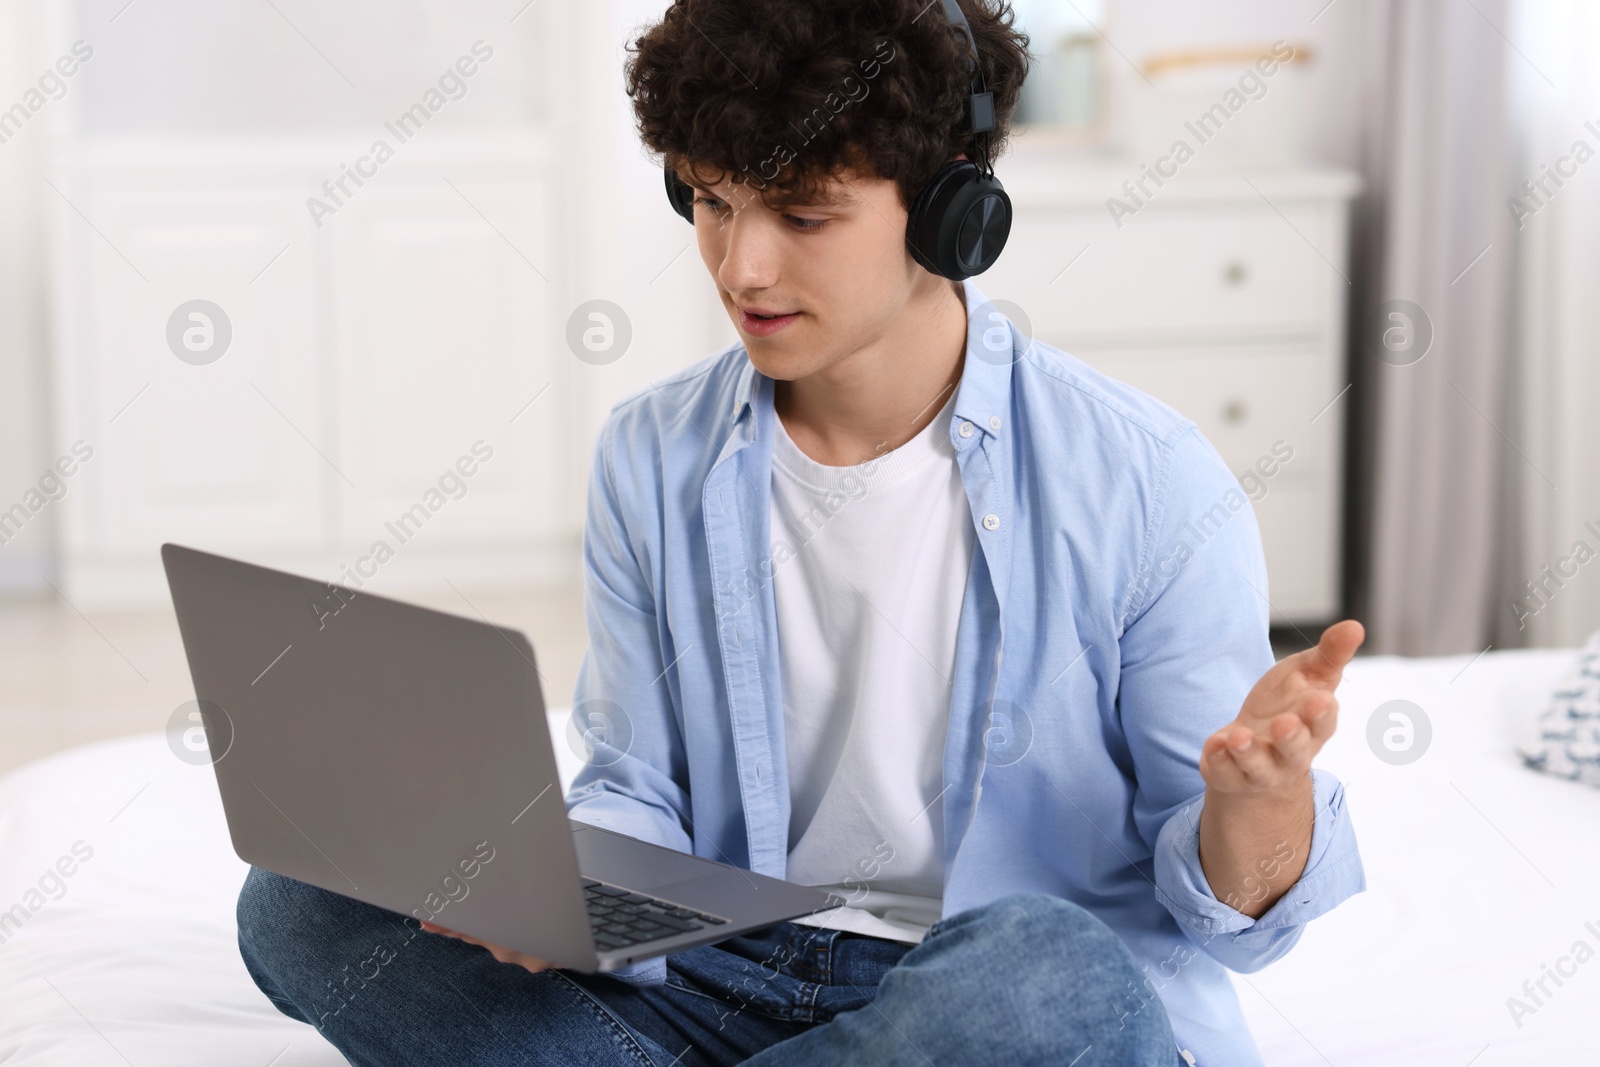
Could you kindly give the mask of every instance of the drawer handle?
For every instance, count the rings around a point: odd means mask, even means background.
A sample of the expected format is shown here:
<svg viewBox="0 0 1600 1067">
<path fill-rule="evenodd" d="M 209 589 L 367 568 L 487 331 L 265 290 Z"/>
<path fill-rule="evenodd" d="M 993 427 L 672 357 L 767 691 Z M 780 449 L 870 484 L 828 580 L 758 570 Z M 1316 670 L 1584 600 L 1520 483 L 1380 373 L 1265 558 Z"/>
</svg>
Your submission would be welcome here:
<svg viewBox="0 0 1600 1067">
<path fill-rule="evenodd" d="M 1247 405 L 1242 401 L 1236 399 L 1228 401 L 1224 406 L 1222 413 L 1224 421 L 1231 425 L 1239 425 L 1246 420 L 1248 413 Z"/>
<path fill-rule="evenodd" d="M 1240 261 L 1232 261 L 1227 264 L 1223 271 L 1224 280 L 1229 285 L 1236 286 L 1244 284 L 1250 274 L 1247 265 Z"/>
</svg>

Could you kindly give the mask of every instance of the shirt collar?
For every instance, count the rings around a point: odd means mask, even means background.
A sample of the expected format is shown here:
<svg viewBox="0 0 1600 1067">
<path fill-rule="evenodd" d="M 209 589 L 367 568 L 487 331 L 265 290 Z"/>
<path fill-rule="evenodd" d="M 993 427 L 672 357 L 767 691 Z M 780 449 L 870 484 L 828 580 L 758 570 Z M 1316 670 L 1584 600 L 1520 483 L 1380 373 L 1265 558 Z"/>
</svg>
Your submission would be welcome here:
<svg viewBox="0 0 1600 1067">
<path fill-rule="evenodd" d="M 1002 310 L 989 300 L 970 278 L 962 283 L 967 312 L 968 332 L 966 353 L 952 416 L 952 422 L 967 421 L 986 434 L 995 434 L 998 428 L 995 423 L 1009 408 L 1012 366 L 1020 357 L 1019 342 L 1025 347 L 1028 342 L 1012 325 Z M 734 421 L 739 422 L 746 410 L 757 409 L 765 380 L 747 354 L 735 388 Z"/>
<path fill-rule="evenodd" d="M 733 413 L 734 422 L 738 422 L 746 410 L 753 410 L 758 404 L 764 376 L 758 373 L 747 352 L 734 391 L 735 399 Z"/>
<path fill-rule="evenodd" d="M 1009 409 L 1013 365 L 1018 361 L 1029 342 L 1012 324 L 1002 308 L 988 298 L 970 278 L 963 282 L 967 310 L 968 332 L 966 353 L 953 411 L 952 423 L 967 422 L 990 436 L 996 436 Z"/>
</svg>

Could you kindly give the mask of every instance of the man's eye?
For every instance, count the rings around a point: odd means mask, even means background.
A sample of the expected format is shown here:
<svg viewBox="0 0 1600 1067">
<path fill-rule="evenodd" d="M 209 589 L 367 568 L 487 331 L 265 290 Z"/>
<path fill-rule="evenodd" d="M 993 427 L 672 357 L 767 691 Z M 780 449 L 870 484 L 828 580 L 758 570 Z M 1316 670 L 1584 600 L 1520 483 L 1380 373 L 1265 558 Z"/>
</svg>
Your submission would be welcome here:
<svg viewBox="0 0 1600 1067">
<path fill-rule="evenodd" d="M 718 199 L 700 196 L 695 199 L 695 203 L 704 205 L 715 214 L 719 214 L 727 208 L 726 203 Z"/>
<path fill-rule="evenodd" d="M 814 231 L 820 229 L 827 220 L 823 219 L 808 219 L 786 214 L 785 218 L 797 229 L 803 231 Z"/>
</svg>

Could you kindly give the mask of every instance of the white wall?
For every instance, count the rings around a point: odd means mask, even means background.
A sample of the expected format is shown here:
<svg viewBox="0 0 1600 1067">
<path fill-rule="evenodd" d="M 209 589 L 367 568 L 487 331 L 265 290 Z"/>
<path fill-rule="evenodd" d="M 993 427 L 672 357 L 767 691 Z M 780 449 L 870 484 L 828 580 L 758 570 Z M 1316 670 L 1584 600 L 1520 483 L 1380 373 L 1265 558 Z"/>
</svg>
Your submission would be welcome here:
<svg viewBox="0 0 1600 1067">
<path fill-rule="evenodd" d="M 628 96 L 623 92 L 623 67 L 627 44 L 664 9 L 659 0 L 617 0 L 585 7 L 584 51 L 572 97 L 582 111 L 586 142 L 575 178 L 582 198 L 573 205 L 582 220 L 572 228 L 579 246 L 574 255 L 584 261 L 586 296 L 614 301 L 627 312 L 634 326 L 633 346 L 616 364 L 588 369 L 595 382 L 591 412 L 597 422 L 615 400 L 738 339 L 719 303 L 693 241 L 693 229 L 668 207 L 659 167 L 638 143 Z"/>
<path fill-rule="evenodd" d="M 44 179 L 107 138 L 170 137 L 214 147 L 212 165 L 284 149 L 326 155 L 326 171 L 333 176 L 476 39 L 488 40 L 496 54 L 429 126 L 429 136 L 487 131 L 556 131 L 567 158 L 556 194 L 538 208 L 565 237 L 554 262 L 540 263 L 567 307 L 598 297 L 619 304 L 632 322 L 633 346 L 608 367 L 585 364 L 566 353 L 559 329 L 546 338 L 566 367 L 555 394 L 540 400 L 558 414 L 569 434 L 549 460 L 561 468 L 549 506 L 571 523 L 580 521 L 594 433 L 615 400 L 727 343 L 735 337 L 705 280 L 689 227 L 667 208 L 658 170 L 636 144 L 621 69 L 628 29 L 659 14 L 660 3 L 563 4 L 428 0 L 398 4 L 368 0 L 332 6 L 297 0 L 270 5 L 221 5 L 195 0 L 124 6 L 126 0 L 40 0 L 0 7 L 0 106 L 6 106 L 80 36 L 94 48 L 94 58 L 69 80 L 65 98 L 47 104 L 0 151 L 0 508 L 19 500 L 65 444 L 52 411 L 77 406 L 79 398 L 51 396 L 50 347 L 72 339 L 49 336 L 50 255 L 65 246 L 107 251 L 87 221 L 61 202 Z M 0 551 L 0 589 L 41 590 L 61 534 L 61 507 L 51 505 Z M 72 328 L 99 311 L 67 305 L 54 318 Z M 42 221 L 54 216 L 59 232 L 52 241 Z M 81 479 L 67 493 L 92 492 Z"/>
<path fill-rule="evenodd" d="M 47 402 L 45 386 L 43 288 L 42 194 L 47 191 L 37 175 L 47 133 L 42 116 L 0 145 L 0 508 L 10 507 L 40 476 L 46 464 Z M 31 83 L 39 74 L 34 54 L 35 24 L 29 4 L 0 4 L 0 85 L 4 108 L 14 102 L 11 91 Z M 31 523 L 15 538 L 0 547 L 0 596 L 12 591 L 47 589 L 43 581 L 49 565 L 50 529 L 42 523 Z"/>
</svg>

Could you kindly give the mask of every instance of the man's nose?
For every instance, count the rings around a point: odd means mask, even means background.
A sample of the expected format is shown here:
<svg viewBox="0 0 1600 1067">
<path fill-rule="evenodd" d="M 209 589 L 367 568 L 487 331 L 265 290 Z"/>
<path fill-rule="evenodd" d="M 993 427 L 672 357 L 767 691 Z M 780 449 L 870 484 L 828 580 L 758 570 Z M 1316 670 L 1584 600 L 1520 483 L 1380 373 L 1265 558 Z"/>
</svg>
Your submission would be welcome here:
<svg viewBox="0 0 1600 1067">
<path fill-rule="evenodd" d="M 776 236 L 764 221 L 747 212 L 737 212 L 723 223 L 723 255 L 717 276 L 726 290 L 733 292 L 771 287 L 777 282 L 779 251 Z"/>
</svg>

